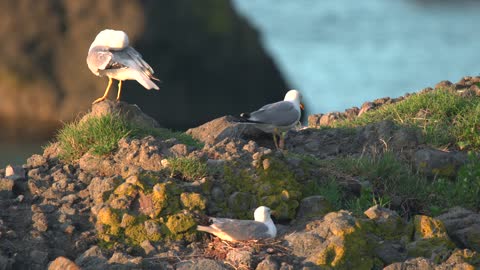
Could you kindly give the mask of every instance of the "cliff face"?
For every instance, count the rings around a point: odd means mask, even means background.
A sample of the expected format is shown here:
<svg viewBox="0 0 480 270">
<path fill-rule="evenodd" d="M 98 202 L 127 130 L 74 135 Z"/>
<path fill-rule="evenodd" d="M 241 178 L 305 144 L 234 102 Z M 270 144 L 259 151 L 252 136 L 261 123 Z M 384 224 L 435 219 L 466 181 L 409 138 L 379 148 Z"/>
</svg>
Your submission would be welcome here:
<svg viewBox="0 0 480 270">
<path fill-rule="evenodd" d="M 158 120 L 162 126 L 183 129 L 194 126 L 226 113 L 234 114 L 257 107 L 282 97 L 287 86 L 271 59 L 260 45 L 258 33 L 234 11 L 230 1 L 212 0 L 197 2 L 183 0 L 177 1 L 56 1 L 12 0 L 0 2 L 0 37 L 3 43 L 0 47 L 0 128 L 5 131 L 0 136 L 19 139 L 30 137 L 48 137 L 61 122 L 75 118 L 79 112 L 86 109 L 94 99 L 102 95 L 108 79 L 94 76 L 88 69 L 85 62 L 88 47 L 98 32 L 104 28 L 121 29 L 127 32 L 134 47 L 138 49 L 162 81 L 159 92 L 144 90 L 138 83 L 129 81 L 124 84 L 123 101 L 141 104 L 144 111 Z"/>
</svg>

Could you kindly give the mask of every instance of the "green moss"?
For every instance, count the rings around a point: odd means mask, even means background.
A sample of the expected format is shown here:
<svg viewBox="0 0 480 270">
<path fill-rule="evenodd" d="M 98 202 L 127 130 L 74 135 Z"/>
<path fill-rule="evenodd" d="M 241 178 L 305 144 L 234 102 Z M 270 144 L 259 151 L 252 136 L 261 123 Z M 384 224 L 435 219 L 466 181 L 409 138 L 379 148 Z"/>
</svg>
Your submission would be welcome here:
<svg viewBox="0 0 480 270">
<path fill-rule="evenodd" d="M 127 243 L 136 246 L 134 245 L 139 245 L 144 241 L 148 239 L 146 230 L 144 224 L 141 222 L 136 222 L 136 223 L 129 226 L 125 228 L 125 233 L 126 241 Z"/>
<path fill-rule="evenodd" d="M 195 221 L 191 215 L 182 213 L 180 213 L 173 215 L 169 216 L 166 225 L 169 230 L 171 234 L 176 235 L 187 232 L 196 226 L 196 222 Z"/>
<path fill-rule="evenodd" d="M 307 259 L 322 267 L 330 267 L 333 269 L 350 269 L 369 270 L 373 267 L 375 262 L 374 257 L 372 254 L 372 247 L 368 242 L 365 237 L 370 227 L 360 222 L 356 222 L 354 226 L 339 227 L 337 231 L 333 231 L 335 236 L 330 237 L 330 240 L 323 250 Z"/>
<path fill-rule="evenodd" d="M 260 167 L 254 170 L 247 168 L 242 168 L 233 163 L 229 164 L 224 167 L 224 178 L 230 188 L 227 192 L 245 192 L 254 196 L 259 205 L 265 205 L 271 208 L 274 212 L 275 217 L 281 219 L 294 219 L 297 208 L 302 197 L 301 186 L 297 181 L 294 175 L 283 160 L 271 157 L 263 157 L 268 159 L 269 164 L 267 169 Z M 251 208 L 244 212 L 236 212 L 237 218 L 252 217 Z"/>
<path fill-rule="evenodd" d="M 175 183 L 169 181 L 169 182 L 157 184 L 153 187 L 152 198 L 155 209 L 158 214 L 167 215 L 175 213 L 180 210 L 180 200 L 179 196 L 182 191 L 177 187 Z"/>
<path fill-rule="evenodd" d="M 191 210 L 205 210 L 206 206 L 206 200 L 202 195 L 197 193 L 193 193 L 183 192 L 180 196 L 181 203 L 184 208 Z"/>
</svg>

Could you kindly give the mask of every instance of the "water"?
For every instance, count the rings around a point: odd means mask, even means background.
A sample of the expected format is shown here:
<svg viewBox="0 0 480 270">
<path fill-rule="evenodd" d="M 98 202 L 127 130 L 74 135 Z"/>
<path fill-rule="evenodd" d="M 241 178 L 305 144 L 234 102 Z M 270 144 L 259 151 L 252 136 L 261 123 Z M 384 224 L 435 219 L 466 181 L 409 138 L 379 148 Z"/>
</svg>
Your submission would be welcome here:
<svg viewBox="0 0 480 270">
<path fill-rule="evenodd" d="M 45 143 L 0 143 L 0 169 L 4 169 L 8 164 L 15 165 L 19 165 L 26 164 L 26 159 L 33 154 L 39 154 L 43 153 L 42 146 L 47 144 Z"/>
<path fill-rule="evenodd" d="M 322 113 L 332 111 L 340 111 L 353 106 L 360 106 L 363 102 L 386 96 L 395 97 L 431 86 L 442 80 L 458 81 L 462 77 L 468 75 L 474 76 L 480 73 L 480 62 L 479 55 L 480 37 L 477 33 L 480 4 L 473 1 L 428 1 L 400 0 L 396 1 L 374 0 L 353 1 L 349 0 L 294 0 L 267 0 L 257 1 L 233 0 L 237 10 L 251 21 L 261 33 L 264 45 L 273 57 L 292 87 L 302 91 L 309 113 Z"/>
</svg>

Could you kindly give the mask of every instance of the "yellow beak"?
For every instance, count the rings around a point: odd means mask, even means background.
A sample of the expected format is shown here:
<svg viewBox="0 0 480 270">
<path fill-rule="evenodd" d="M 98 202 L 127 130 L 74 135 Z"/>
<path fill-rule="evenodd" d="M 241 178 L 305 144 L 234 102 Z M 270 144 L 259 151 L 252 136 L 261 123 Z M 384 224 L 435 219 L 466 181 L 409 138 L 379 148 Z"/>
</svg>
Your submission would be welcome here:
<svg viewBox="0 0 480 270">
<path fill-rule="evenodd" d="M 305 107 L 303 103 L 300 103 L 300 109 L 303 110 L 305 109 Z"/>
</svg>

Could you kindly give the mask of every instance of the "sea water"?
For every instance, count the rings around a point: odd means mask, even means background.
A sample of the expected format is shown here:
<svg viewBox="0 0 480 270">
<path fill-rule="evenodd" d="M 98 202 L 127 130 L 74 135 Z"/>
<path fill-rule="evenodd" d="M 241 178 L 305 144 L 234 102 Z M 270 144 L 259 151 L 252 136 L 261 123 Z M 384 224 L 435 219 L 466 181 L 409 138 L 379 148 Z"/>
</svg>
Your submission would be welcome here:
<svg viewBox="0 0 480 270">
<path fill-rule="evenodd" d="M 264 46 L 274 59 L 291 87 L 302 91 L 309 113 L 323 113 L 331 111 L 340 111 L 353 106 L 360 106 L 363 102 L 386 96 L 395 97 L 431 86 L 442 80 L 457 81 L 466 75 L 475 76 L 480 73 L 480 1 L 387 0 L 234 0 L 235 7 L 243 15 L 259 30 Z"/>
</svg>

